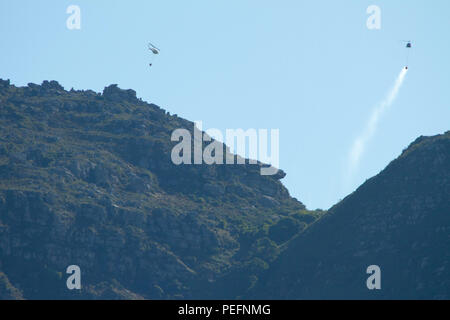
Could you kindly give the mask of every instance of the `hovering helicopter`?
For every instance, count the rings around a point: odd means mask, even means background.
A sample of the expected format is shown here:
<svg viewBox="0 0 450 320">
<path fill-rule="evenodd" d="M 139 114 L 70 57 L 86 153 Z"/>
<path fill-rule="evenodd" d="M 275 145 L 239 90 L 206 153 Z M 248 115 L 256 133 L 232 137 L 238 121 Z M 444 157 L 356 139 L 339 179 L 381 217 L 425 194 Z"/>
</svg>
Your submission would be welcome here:
<svg viewBox="0 0 450 320">
<path fill-rule="evenodd" d="M 160 53 L 160 49 L 153 45 L 154 44 L 149 43 L 148 46 L 149 50 L 152 51 L 153 54 L 158 54 Z"/>
<path fill-rule="evenodd" d="M 160 49 L 153 45 L 154 44 L 149 43 L 148 45 L 148 49 L 155 55 L 158 55 L 160 53 Z M 152 66 L 152 63 L 150 63 L 149 66 Z"/>
</svg>

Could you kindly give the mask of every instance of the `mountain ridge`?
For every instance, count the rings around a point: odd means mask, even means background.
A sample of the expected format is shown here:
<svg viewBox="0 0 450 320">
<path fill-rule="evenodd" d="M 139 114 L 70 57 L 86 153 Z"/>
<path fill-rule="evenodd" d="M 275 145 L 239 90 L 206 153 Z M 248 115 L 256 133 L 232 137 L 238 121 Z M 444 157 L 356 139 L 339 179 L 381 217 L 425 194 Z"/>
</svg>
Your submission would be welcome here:
<svg viewBox="0 0 450 320">
<path fill-rule="evenodd" d="M 65 90 L 57 81 L 45 81 L 40 85 L 31 83 L 24 87 L 11 85 L 9 80 L 0 80 L 0 299 L 221 299 L 250 298 L 277 299 L 308 299 L 449 298 L 450 284 L 445 276 L 449 272 L 450 230 L 448 196 L 450 192 L 450 131 L 438 136 L 418 138 L 384 169 L 327 211 L 309 210 L 290 194 L 280 181 L 286 174 L 281 170 L 274 176 L 260 176 L 261 163 L 237 165 L 173 165 L 170 156 L 175 142 L 171 141 L 172 130 L 183 128 L 193 133 L 194 124 L 150 103 L 138 99 L 134 90 L 124 90 L 115 85 L 106 86 L 101 94 L 90 90 Z M 382 271 L 382 291 L 366 289 L 366 267 L 378 263 Z M 79 264 L 82 274 L 82 290 L 69 291 L 66 286 L 66 267 Z M 230 152 L 223 144 L 224 158 Z"/>
<path fill-rule="evenodd" d="M 314 220 L 323 213 L 306 210 L 302 203 L 291 197 L 280 181 L 286 174 L 281 170 L 274 176 L 260 176 L 262 164 L 222 165 L 194 165 L 176 166 L 171 161 L 171 132 L 182 127 L 193 133 L 193 123 L 137 98 L 135 91 L 119 89 L 117 85 L 107 86 L 103 92 L 66 90 L 55 81 L 45 81 L 40 85 L 30 83 L 24 87 L 15 87 L 8 81 L 0 80 L 0 268 L 12 286 L 17 287 L 25 298 L 165 298 L 222 297 L 220 291 L 210 292 L 210 286 L 237 269 L 243 276 L 242 289 L 249 287 L 259 271 L 269 263 L 279 252 L 277 241 L 285 240 L 301 230 L 309 221 Z M 81 292 L 70 292 L 65 287 L 65 268 L 70 265 L 80 265 L 85 285 Z M 225 292 L 228 283 L 221 282 Z M 224 157 L 230 152 L 224 147 Z"/>
</svg>

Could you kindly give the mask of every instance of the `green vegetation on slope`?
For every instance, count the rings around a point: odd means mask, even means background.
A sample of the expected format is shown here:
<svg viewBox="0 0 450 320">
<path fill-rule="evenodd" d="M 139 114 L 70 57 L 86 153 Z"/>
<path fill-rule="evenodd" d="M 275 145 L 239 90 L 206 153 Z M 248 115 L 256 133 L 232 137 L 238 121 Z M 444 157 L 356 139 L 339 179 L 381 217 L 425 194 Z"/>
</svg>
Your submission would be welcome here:
<svg viewBox="0 0 450 320">
<path fill-rule="evenodd" d="M 283 244 L 324 213 L 307 211 L 302 203 L 291 197 L 279 180 L 286 175 L 280 170 L 276 176 L 260 176 L 260 165 L 173 165 L 169 155 L 174 144 L 170 140 L 171 132 L 179 127 L 193 131 L 193 123 L 169 114 L 157 106 L 137 99 L 134 90 L 122 90 L 112 84 L 100 94 L 90 91 L 66 91 L 55 81 L 16 87 L 3 79 L 0 83 L 0 266 L 12 285 L 19 288 L 25 298 L 213 298 L 235 298 L 257 283 L 259 275 L 283 250 Z M 80 265 L 83 277 L 82 292 L 69 292 L 65 286 L 65 268 L 71 264 Z M 240 280 L 238 291 L 228 280 L 237 276 Z"/>
</svg>

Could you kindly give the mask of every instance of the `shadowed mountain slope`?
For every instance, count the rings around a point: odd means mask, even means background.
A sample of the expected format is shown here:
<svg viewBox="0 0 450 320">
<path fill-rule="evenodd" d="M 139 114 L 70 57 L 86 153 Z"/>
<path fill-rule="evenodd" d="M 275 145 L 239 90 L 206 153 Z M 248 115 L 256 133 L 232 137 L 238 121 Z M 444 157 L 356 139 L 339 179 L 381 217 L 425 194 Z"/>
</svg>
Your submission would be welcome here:
<svg viewBox="0 0 450 320">
<path fill-rule="evenodd" d="M 450 131 L 442 135 L 418 138 L 380 173 L 367 181 L 354 192 L 332 208 L 327 215 L 312 225 L 302 234 L 290 241 L 288 247 L 272 265 L 252 292 L 251 297 L 285 299 L 450 299 Z M 366 270 L 369 265 L 378 265 L 381 269 L 381 290 L 368 290 L 366 284 L 367 277 Z"/>
</svg>

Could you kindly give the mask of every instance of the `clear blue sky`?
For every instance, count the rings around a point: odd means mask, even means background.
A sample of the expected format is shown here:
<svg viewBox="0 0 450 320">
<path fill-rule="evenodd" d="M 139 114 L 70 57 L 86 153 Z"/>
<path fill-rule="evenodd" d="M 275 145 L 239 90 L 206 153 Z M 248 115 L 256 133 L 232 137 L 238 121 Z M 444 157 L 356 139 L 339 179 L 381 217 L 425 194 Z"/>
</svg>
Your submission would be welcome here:
<svg viewBox="0 0 450 320">
<path fill-rule="evenodd" d="M 326 209 L 381 170 L 418 136 L 442 133 L 450 129 L 450 0 L 422 1 L 337 0 L 321 1 L 120 1 L 104 0 L 42 1 L 6 0 L 0 2 L 0 77 L 21 86 L 31 82 L 40 83 L 44 80 L 57 80 L 66 88 L 102 90 L 111 83 L 136 90 L 139 96 L 189 120 L 202 120 L 204 128 L 257 128 L 280 128 L 280 166 L 288 175 L 283 181 L 292 194 L 312 209 L 319 207 Z M 359 169 L 348 186 L 343 184 L 348 154 L 354 140 L 363 129 L 373 109 L 384 96 L 405 63 L 404 39 L 415 40 L 405 82 L 395 103 L 381 118 L 378 129 L 363 155 Z M 66 9 L 71 3 L 81 7 L 81 30 L 66 29 Z M 368 30 L 366 8 L 372 4 L 381 6 L 381 30 Z M 145 46 L 149 40 L 162 49 L 152 68 L 147 67 L 151 57 Z"/>
</svg>

